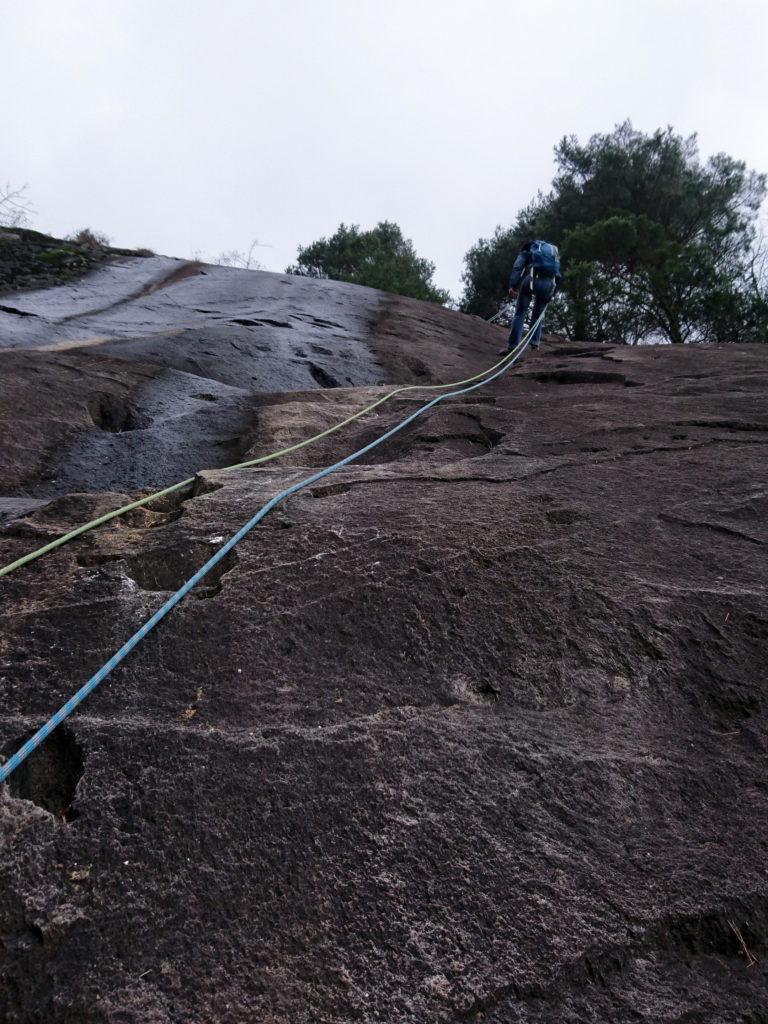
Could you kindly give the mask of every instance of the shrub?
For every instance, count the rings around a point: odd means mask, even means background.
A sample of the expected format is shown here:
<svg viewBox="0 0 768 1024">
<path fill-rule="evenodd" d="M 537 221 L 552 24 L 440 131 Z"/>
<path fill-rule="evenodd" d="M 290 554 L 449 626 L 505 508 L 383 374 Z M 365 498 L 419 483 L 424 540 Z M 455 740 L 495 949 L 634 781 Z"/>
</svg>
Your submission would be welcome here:
<svg viewBox="0 0 768 1024">
<path fill-rule="evenodd" d="M 68 240 L 83 247 L 91 249 L 99 249 L 108 247 L 110 243 L 110 238 L 102 233 L 94 231 L 89 228 L 84 228 L 68 237 Z"/>
</svg>

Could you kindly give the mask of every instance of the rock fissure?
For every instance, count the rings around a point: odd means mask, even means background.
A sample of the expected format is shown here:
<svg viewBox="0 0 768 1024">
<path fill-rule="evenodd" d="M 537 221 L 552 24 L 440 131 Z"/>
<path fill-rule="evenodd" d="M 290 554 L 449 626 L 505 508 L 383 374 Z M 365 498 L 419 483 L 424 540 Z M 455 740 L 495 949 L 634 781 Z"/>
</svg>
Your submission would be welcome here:
<svg viewBox="0 0 768 1024">
<path fill-rule="evenodd" d="M 4 305 L 0 305 L 0 311 L 5 313 L 22 317 L 37 317 L 34 313 L 22 310 L 15 307 Z"/>
</svg>

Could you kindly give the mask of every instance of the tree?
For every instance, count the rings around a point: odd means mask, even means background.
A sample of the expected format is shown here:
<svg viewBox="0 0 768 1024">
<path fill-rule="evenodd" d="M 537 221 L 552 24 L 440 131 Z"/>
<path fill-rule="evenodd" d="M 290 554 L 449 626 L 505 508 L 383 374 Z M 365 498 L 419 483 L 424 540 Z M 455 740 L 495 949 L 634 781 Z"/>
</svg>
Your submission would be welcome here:
<svg viewBox="0 0 768 1024">
<path fill-rule="evenodd" d="M 27 185 L 15 187 L 8 183 L 4 187 L 0 185 L 0 226 L 21 228 L 29 224 L 31 215 L 34 211 L 32 205 L 27 198 Z"/>
<path fill-rule="evenodd" d="M 400 227 L 395 223 L 382 221 L 369 231 L 361 231 L 358 226 L 341 224 L 333 236 L 320 239 L 305 247 L 299 247 L 296 264 L 287 268 L 285 273 L 322 278 L 328 278 L 367 286 L 419 299 L 445 304 L 450 301 L 449 293 L 433 285 L 434 263 L 418 256 L 411 241 L 404 238 Z"/>
<path fill-rule="evenodd" d="M 258 261 L 254 255 L 254 248 L 261 246 L 257 239 L 253 239 L 247 251 L 242 251 L 234 249 L 221 252 L 215 262 L 217 265 L 257 271 L 263 269 L 262 264 Z"/>
<path fill-rule="evenodd" d="M 208 255 L 200 248 L 191 250 L 190 257 L 193 261 L 208 263 L 213 265 L 255 271 L 263 271 L 264 267 L 254 254 L 254 250 L 259 247 L 273 247 L 264 243 L 260 243 L 255 237 L 251 242 L 247 250 L 230 249 L 221 251 L 216 257 Z"/>
<path fill-rule="evenodd" d="M 595 135 L 583 146 L 573 136 L 564 138 L 555 149 L 557 172 L 550 191 L 521 212 L 514 227 L 479 242 L 467 253 L 463 309 L 484 314 L 504 296 L 506 282 L 497 273 L 504 266 L 507 271 L 522 240 L 543 236 L 560 246 L 564 269 L 562 298 L 553 308 L 553 325 L 571 337 L 637 342 L 664 339 L 673 343 L 727 339 L 758 340 L 765 317 L 765 267 L 755 261 L 755 221 L 766 192 L 766 178 L 723 153 L 700 163 L 695 135 L 684 139 L 670 128 L 647 135 L 633 129 L 628 120 L 608 135 Z"/>
<path fill-rule="evenodd" d="M 465 270 L 462 277 L 465 287 L 461 302 L 461 310 L 487 318 L 498 310 L 499 306 L 507 297 L 507 281 L 516 256 L 524 242 L 535 237 L 536 222 L 543 200 L 540 195 L 534 202 L 520 212 L 515 225 L 509 228 L 496 227 L 493 237 L 489 239 L 481 239 L 464 255 Z"/>
</svg>

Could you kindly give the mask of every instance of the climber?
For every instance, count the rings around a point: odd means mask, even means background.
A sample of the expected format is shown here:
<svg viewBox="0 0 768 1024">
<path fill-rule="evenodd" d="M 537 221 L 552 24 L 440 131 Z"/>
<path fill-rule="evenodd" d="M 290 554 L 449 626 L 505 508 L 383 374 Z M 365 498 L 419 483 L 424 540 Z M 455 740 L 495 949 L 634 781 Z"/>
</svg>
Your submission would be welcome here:
<svg viewBox="0 0 768 1024">
<path fill-rule="evenodd" d="M 507 348 L 500 350 L 499 355 L 512 351 L 520 342 L 528 309 L 532 298 L 535 298 L 531 322 L 535 322 L 553 297 L 560 283 L 561 278 L 559 252 L 556 246 L 543 240 L 534 240 L 523 245 L 515 260 L 509 279 L 509 297 L 517 301 Z M 530 340 L 530 348 L 535 351 L 539 350 L 543 318 Z"/>
</svg>

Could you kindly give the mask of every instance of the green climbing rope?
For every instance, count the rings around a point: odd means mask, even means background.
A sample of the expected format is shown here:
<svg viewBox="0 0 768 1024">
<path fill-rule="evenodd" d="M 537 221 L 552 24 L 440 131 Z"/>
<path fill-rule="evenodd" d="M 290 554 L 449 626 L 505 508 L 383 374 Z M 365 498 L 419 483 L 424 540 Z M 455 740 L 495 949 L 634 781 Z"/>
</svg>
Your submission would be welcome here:
<svg viewBox="0 0 768 1024">
<path fill-rule="evenodd" d="M 409 391 L 434 391 L 459 387 L 481 379 L 505 363 L 513 353 L 510 351 L 500 360 L 482 372 L 460 381 L 445 384 L 429 385 L 416 384 L 400 386 L 353 414 L 320 432 L 292 445 L 253 459 L 225 467 L 220 471 L 236 471 L 261 465 L 298 451 L 327 437 L 371 412 L 394 397 Z M 0 568 L 0 577 L 6 576 L 25 565 L 68 543 L 77 537 L 133 510 L 144 506 L 193 484 L 196 477 L 192 476 L 89 521 L 33 551 Z M 523 340 L 528 341 L 529 331 Z"/>
</svg>

